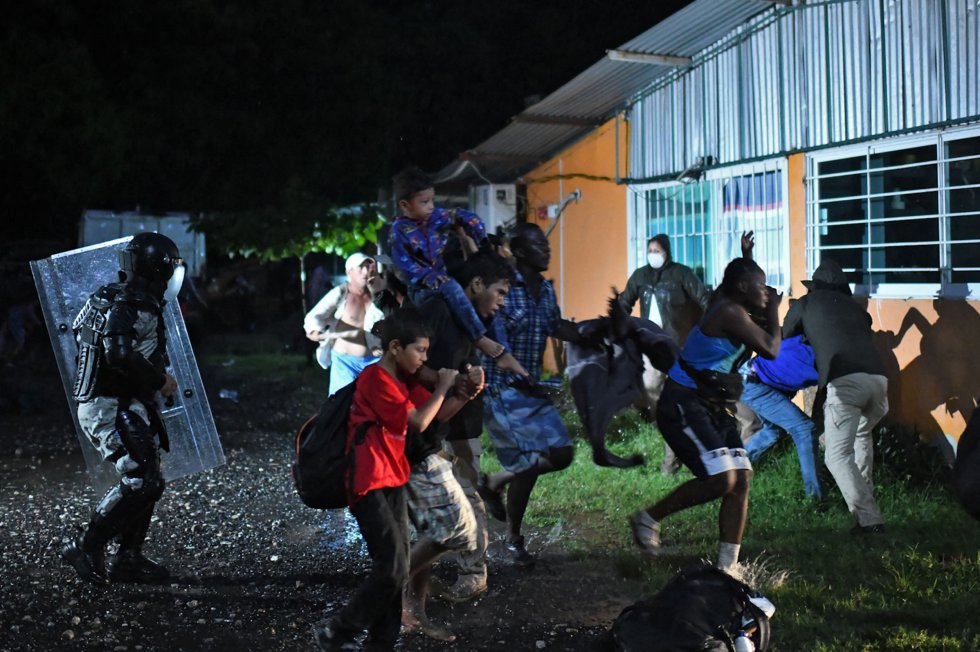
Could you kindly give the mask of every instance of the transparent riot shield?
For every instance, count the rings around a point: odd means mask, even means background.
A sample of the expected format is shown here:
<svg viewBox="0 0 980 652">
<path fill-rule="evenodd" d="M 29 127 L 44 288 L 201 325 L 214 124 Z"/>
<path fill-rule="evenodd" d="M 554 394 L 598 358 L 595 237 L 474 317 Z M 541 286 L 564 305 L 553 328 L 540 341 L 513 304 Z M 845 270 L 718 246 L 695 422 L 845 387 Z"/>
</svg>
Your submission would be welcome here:
<svg viewBox="0 0 980 652">
<path fill-rule="evenodd" d="M 89 296 L 104 284 L 117 281 L 119 268 L 118 253 L 132 238 L 128 237 L 54 255 L 46 259 L 30 262 L 50 338 L 52 342 L 62 381 L 93 485 L 98 492 L 118 481 L 118 477 L 110 463 L 104 461 L 80 428 L 72 396 L 77 349 L 71 324 Z M 168 401 L 157 395 L 158 407 L 169 436 L 170 452 L 161 452 L 163 474 L 166 480 L 173 480 L 221 465 L 225 459 L 195 358 L 181 313 L 176 302 L 170 302 L 164 310 L 168 354 L 171 366 L 166 371 L 177 380 L 178 392 Z"/>
</svg>

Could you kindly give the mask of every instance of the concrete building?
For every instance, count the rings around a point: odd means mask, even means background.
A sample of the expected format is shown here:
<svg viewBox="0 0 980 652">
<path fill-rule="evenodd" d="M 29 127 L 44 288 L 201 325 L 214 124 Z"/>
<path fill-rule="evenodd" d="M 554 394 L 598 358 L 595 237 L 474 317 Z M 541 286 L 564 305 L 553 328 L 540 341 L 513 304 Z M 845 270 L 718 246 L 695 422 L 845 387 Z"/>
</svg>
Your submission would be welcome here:
<svg viewBox="0 0 980 652">
<path fill-rule="evenodd" d="M 661 232 L 671 235 L 675 259 L 695 269 L 709 285 L 716 285 L 726 262 L 737 254 L 741 231 L 756 231 L 756 257 L 774 285 L 791 297 L 803 295 L 802 283 L 824 257 L 838 259 L 873 319 L 878 348 L 890 371 L 891 417 L 926 436 L 958 437 L 980 399 L 980 6 L 975 0 L 698 0 L 615 50 L 461 157 L 470 164 L 446 166 L 457 176 L 473 173 L 473 185 L 514 183 L 519 191 L 514 216 L 551 226 L 556 209 L 573 190 L 581 190 L 580 199 L 568 203 L 550 237 L 555 251 L 551 270 L 565 315 L 582 320 L 603 312 L 610 285 L 622 288 L 631 271 L 642 263 L 646 238 Z"/>
</svg>

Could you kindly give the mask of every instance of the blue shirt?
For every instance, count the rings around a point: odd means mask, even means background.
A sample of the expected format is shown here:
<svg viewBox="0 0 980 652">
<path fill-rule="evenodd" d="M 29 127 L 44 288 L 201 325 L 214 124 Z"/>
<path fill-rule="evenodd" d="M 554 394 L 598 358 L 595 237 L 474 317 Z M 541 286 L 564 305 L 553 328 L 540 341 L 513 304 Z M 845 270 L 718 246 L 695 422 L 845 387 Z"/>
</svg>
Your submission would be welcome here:
<svg viewBox="0 0 980 652">
<path fill-rule="evenodd" d="M 681 358 L 694 369 L 711 370 L 726 373 L 732 372 L 732 368 L 745 349 L 744 345 L 735 345 L 726 337 L 718 337 L 708 336 L 702 333 L 699 325 L 694 327 L 689 335 L 681 354 Z M 685 387 L 695 389 L 697 384 L 677 362 L 668 372 L 668 377 Z"/>
<path fill-rule="evenodd" d="M 548 280 L 542 280 L 538 300 L 534 300 L 522 275 L 517 271 L 504 306 L 497 314 L 497 322 L 503 327 L 497 329 L 506 341 L 499 342 L 508 349 L 529 374 L 529 380 L 536 383 L 540 380 L 543 355 L 548 337 L 553 334 L 559 323 L 561 316 L 553 286 Z M 492 388 L 499 389 L 506 385 L 513 375 L 497 369 L 496 362 L 487 356 L 481 356 L 486 373 L 486 384 Z"/>
<path fill-rule="evenodd" d="M 803 336 L 796 336 L 782 340 L 778 356 L 772 360 L 756 357 L 750 363 L 756 374 L 764 384 L 783 391 L 794 393 L 799 390 L 809 386 L 816 385 L 819 377 L 814 364 L 814 354 L 812 348 L 803 342 Z"/>
</svg>

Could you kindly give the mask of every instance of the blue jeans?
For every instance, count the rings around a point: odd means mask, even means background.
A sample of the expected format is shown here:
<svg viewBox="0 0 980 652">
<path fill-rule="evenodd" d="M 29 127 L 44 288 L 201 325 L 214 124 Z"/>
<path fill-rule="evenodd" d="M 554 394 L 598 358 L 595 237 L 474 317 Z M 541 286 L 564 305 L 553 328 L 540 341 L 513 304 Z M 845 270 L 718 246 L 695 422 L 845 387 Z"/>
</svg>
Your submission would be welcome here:
<svg viewBox="0 0 980 652">
<path fill-rule="evenodd" d="M 822 495 L 816 469 L 816 443 L 813 435 L 814 427 L 812 421 L 794 404 L 787 395 L 763 383 L 746 381 L 741 400 L 753 410 L 762 422 L 763 428 L 747 442 L 745 447 L 751 461 L 755 461 L 776 442 L 780 434 L 776 427 L 781 428 L 790 434 L 796 446 L 804 487 L 808 496 L 818 498 Z"/>
</svg>

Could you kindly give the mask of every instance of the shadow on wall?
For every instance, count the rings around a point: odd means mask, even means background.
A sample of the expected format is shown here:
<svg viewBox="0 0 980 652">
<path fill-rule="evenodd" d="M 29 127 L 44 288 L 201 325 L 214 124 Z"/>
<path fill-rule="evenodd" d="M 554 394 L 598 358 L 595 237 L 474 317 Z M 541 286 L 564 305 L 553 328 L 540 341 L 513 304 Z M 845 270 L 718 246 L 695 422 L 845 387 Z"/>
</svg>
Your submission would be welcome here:
<svg viewBox="0 0 980 652">
<path fill-rule="evenodd" d="M 933 438 L 944 432 L 933 413 L 940 407 L 952 416 L 957 415 L 966 423 L 970 421 L 980 399 L 980 315 L 967 301 L 952 299 L 934 299 L 933 306 L 939 318 L 932 324 L 917 308 L 909 308 L 897 332 L 879 331 L 874 332 L 874 343 L 885 365 L 889 380 L 890 417 L 916 430 L 922 437 Z M 912 328 L 918 329 L 921 337 L 919 354 L 901 369 L 895 351 Z"/>
</svg>

